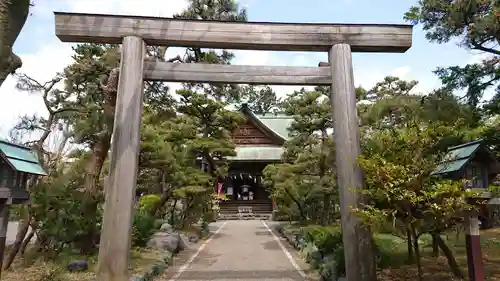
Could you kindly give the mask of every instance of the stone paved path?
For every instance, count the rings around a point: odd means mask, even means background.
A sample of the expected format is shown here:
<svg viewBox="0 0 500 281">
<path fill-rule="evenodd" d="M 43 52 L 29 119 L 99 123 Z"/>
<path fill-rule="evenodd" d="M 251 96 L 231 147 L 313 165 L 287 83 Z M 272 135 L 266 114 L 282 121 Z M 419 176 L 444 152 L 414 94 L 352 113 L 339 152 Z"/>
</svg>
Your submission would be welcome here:
<svg viewBox="0 0 500 281">
<path fill-rule="evenodd" d="M 301 281 L 306 280 L 304 272 L 300 273 L 298 269 L 305 268 L 303 263 L 287 245 L 279 244 L 262 221 L 228 221 L 221 224 L 222 228 L 206 245 L 202 246 L 201 250 L 191 263 L 187 262 L 182 266 L 172 268 L 172 272 L 163 280 L 170 281 L 190 280 L 195 281 L 207 280 L 220 281 L 261 281 L 265 280 L 274 281 Z M 265 222 L 269 225 L 273 222 Z"/>
</svg>

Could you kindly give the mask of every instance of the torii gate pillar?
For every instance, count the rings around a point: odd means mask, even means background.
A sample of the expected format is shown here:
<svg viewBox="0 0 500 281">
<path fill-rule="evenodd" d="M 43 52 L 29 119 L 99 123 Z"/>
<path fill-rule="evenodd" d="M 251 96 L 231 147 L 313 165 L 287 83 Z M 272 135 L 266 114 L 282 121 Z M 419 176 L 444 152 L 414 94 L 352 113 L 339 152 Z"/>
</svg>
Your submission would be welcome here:
<svg viewBox="0 0 500 281">
<path fill-rule="evenodd" d="M 366 253 L 373 253 L 372 235 L 359 221 L 352 208 L 360 207 L 362 196 L 356 191 L 364 188 L 364 181 L 362 169 L 357 162 L 357 158 L 360 154 L 360 135 L 356 107 L 356 98 L 353 72 L 351 46 L 347 44 L 336 44 L 329 50 L 329 63 L 332 76 L 331 97 L 334 125 L 334 136 L 336 147 L 337 182 L 339 187 L 343 243 L 345 252 L 346 274 L 349 280 L 375 281 L 376 275 L 376 270 L 374 256 Z"/>
<path fill-rule="evenodd" d="M 137 178 L 137 172 L 140 143 L 140 136 L 143 94 L 143 72 L 146 47 L 142 38 L 135 36 L 128 36 L 123 39 L 122 46 L 115 118 L 111 144 L 110 171 L 108 185 L 106 189 L 103 220 L 99 250 L 98 267 L 98 281 L 128 281 L 128 267 L 130 259 L 131 237 L 132 230 L 133 208 Z"/>
</svg>

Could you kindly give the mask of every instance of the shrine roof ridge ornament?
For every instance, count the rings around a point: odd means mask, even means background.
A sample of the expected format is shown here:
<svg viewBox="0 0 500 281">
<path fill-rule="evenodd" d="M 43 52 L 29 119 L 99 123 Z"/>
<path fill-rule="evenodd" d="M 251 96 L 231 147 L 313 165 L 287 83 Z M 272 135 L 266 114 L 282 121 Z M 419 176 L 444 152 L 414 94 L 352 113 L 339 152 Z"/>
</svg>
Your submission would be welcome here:
<svg viewBox="0 0 500 281">
<path fill-rule="evenodd" d="M 388 52 L 403 53 L 412 46 L 412 25 L 396 24 L 358 24 L 320 23 L 245 22 L 220 21 L 206 20 L 193 20 L 153 17 L 145 17 L 121 15 L 93 14 L 54 12 L 55 16 L 56 35 L 62 42 L 75 42 L 121 44 L 124 36 L 137 36 L 143 38 L 148 45 L 160 45 L 172 47 L 191 47 L 280 51 L 329 51 L 332 46 L 341 43 L 349 44 L 353 52 Z"/>
</svg>

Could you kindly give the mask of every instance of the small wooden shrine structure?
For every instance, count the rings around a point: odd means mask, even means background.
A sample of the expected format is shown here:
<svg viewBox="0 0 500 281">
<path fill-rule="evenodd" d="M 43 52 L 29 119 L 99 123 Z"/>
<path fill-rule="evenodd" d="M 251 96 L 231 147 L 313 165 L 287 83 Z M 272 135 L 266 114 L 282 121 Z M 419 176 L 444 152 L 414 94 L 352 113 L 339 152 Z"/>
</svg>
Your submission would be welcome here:
<svg viewBox="0 0 500 281">
<path fill-rule="evenodd" d="M 40 165 L 38 160 L 34 153 L 29 148 L 15 144 L 0 140 L 0 265 L 2 265 L 5 247 L 8 223 L 9 219 L 9 206 L 17 204 L 27 204 L 29 201 L 29 193 L 27 189 L 27 183 L 29 178 L 33 176 L 43 176 L 47 175 Z M 0 269 L 1 274 L 1 266 Z"/>
<path fill-rule="evenodd" d="M 166 18 L 69 13 L 56 12 L 55 16 L 56 36 L 64 42 L 78 42 L 112 44 L 122 44 L 120 71 L 110 165 L 109 186 L 107 190 L 99 255 L 98 281 L 127 281 L 131 238 L 132 204 L 136 185 L 143 95 L 143 81 L 227 83 L 281 85 L 331 85 L 335 136 L 337 147 L 336 161 L 341 198 L 341 212 L 347 277 L 348 281 L 370 281 L 376 279 L 375 262 L 373 256 L 366 254 L 373 252 L 371 235 L 351 213 L 351 208 L 361 205 L 361 195 L 353 190 L 362 189 L 364 185 L 363 174 L 356 160 L 360 153 L 358 122 L 356 114 L 356 99 L 352 63 L 352 52 L 390 52 L 403 53 L 412 46 L 412 25 L 356 24 L 312 24 L 186 20 Z M 327 52 L 329 56 L 329 67 L 250 66 L 240 65 L 182 64 L 146 60 L 145 44 L 175 47 L 188 47 L 282 51 L 298 51 Z"/>
<path fill-rule="evenodd" d="M 498 222 L 499 216 L 497 198 L 489 198 L 493 195 L 486 189 L 493 184 L 494 179 L 500 174 L 500 162 L 491 150 L 487 146 L 483 140 L 474 141 L 455 146 L 449 147 L 444 161 L 436 169 L 435 174 L 439 175 L 446 178 L 455 179 L 467 179 L 465 188 L 480 192 L 481 196 L 476 200 L 480 207 L 479 220 L 480 218 L 482 228 L 491 228 L 495 222 Z"/>
<path fill-rule="evenodd" d="M 498 221 L 499 217 L 499 209 L 498 198 L 491 198 L 494 196 L 488 190 L 489 186 L 500 172 L 500 162 L 494 154 L 487 146 L 483 140 L 478 140 L 447 148 L 449 149 L 442 162 L 436 169 L 434 174 L 447 178 L 454 179 L 467 179 L 465 188 L 479 192 L 478 198 L 471 198 L 471 202 L 478 206 L 478 213 L 474 212 L 467 217 L 465 226 L 466 234 L 466 243 L 469 280 L 474 281 L 484 281 L 484 266 L 481 251 L 480 228 L 487 228 L 492 224 Z"/>
<path fill-rule="evenodd" d="M 29 148 L 15 144 L 0 140 L 0 204 L 5 204 L 9 205 L 18 204 L 23 204 L 29 202 L 29 194 L 27 190 L 27 182 L 30 176 L 36 175 L 41 176 L 47 175 L 46 173 L 40 165 L 36 156 Z"/>
<path fill-rule="evenodd" d="M 500 172 L 500 163 L 494 154 L 485 144 L 483 140 L 478 140 L 447 148 L 448 152 L 445 157 L 445 161 L 438 166 L 436 170 L 436 173 L 448 178 L 458 179 L 465 178 L 470 180 L 468 183 L 467 188 L 481 189 L 486 188 L 491 184 L 494 179 Z"/>
</svg>

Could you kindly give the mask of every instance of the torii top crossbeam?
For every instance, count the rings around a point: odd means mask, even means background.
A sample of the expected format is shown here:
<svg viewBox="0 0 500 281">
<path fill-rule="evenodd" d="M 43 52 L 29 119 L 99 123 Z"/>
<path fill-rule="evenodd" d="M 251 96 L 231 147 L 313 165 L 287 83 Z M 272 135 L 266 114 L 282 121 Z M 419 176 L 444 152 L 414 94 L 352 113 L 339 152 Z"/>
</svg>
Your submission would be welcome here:
<svg viewBox="0 0 500 281">
<path fill-rule="evenodd" d="M 277 23 L 255 22 L 230 22 L 198 20 L 187 20 L 168 18 L 94 14 L 69 13 L 55 12 L 56 36 L 64 42 L 75 42 L 121 44 L 125 36 L 139 36 L 149 45 L 157 45 L 173 47 L 196 47 L 230 49 L 240 49 L 282 51 L 328 51 L 333 45 L 341 43 L 350 44 L 352 52 L 404 52 L 412 46 L 412 25 L 371 24 Z"/>
</svg>

